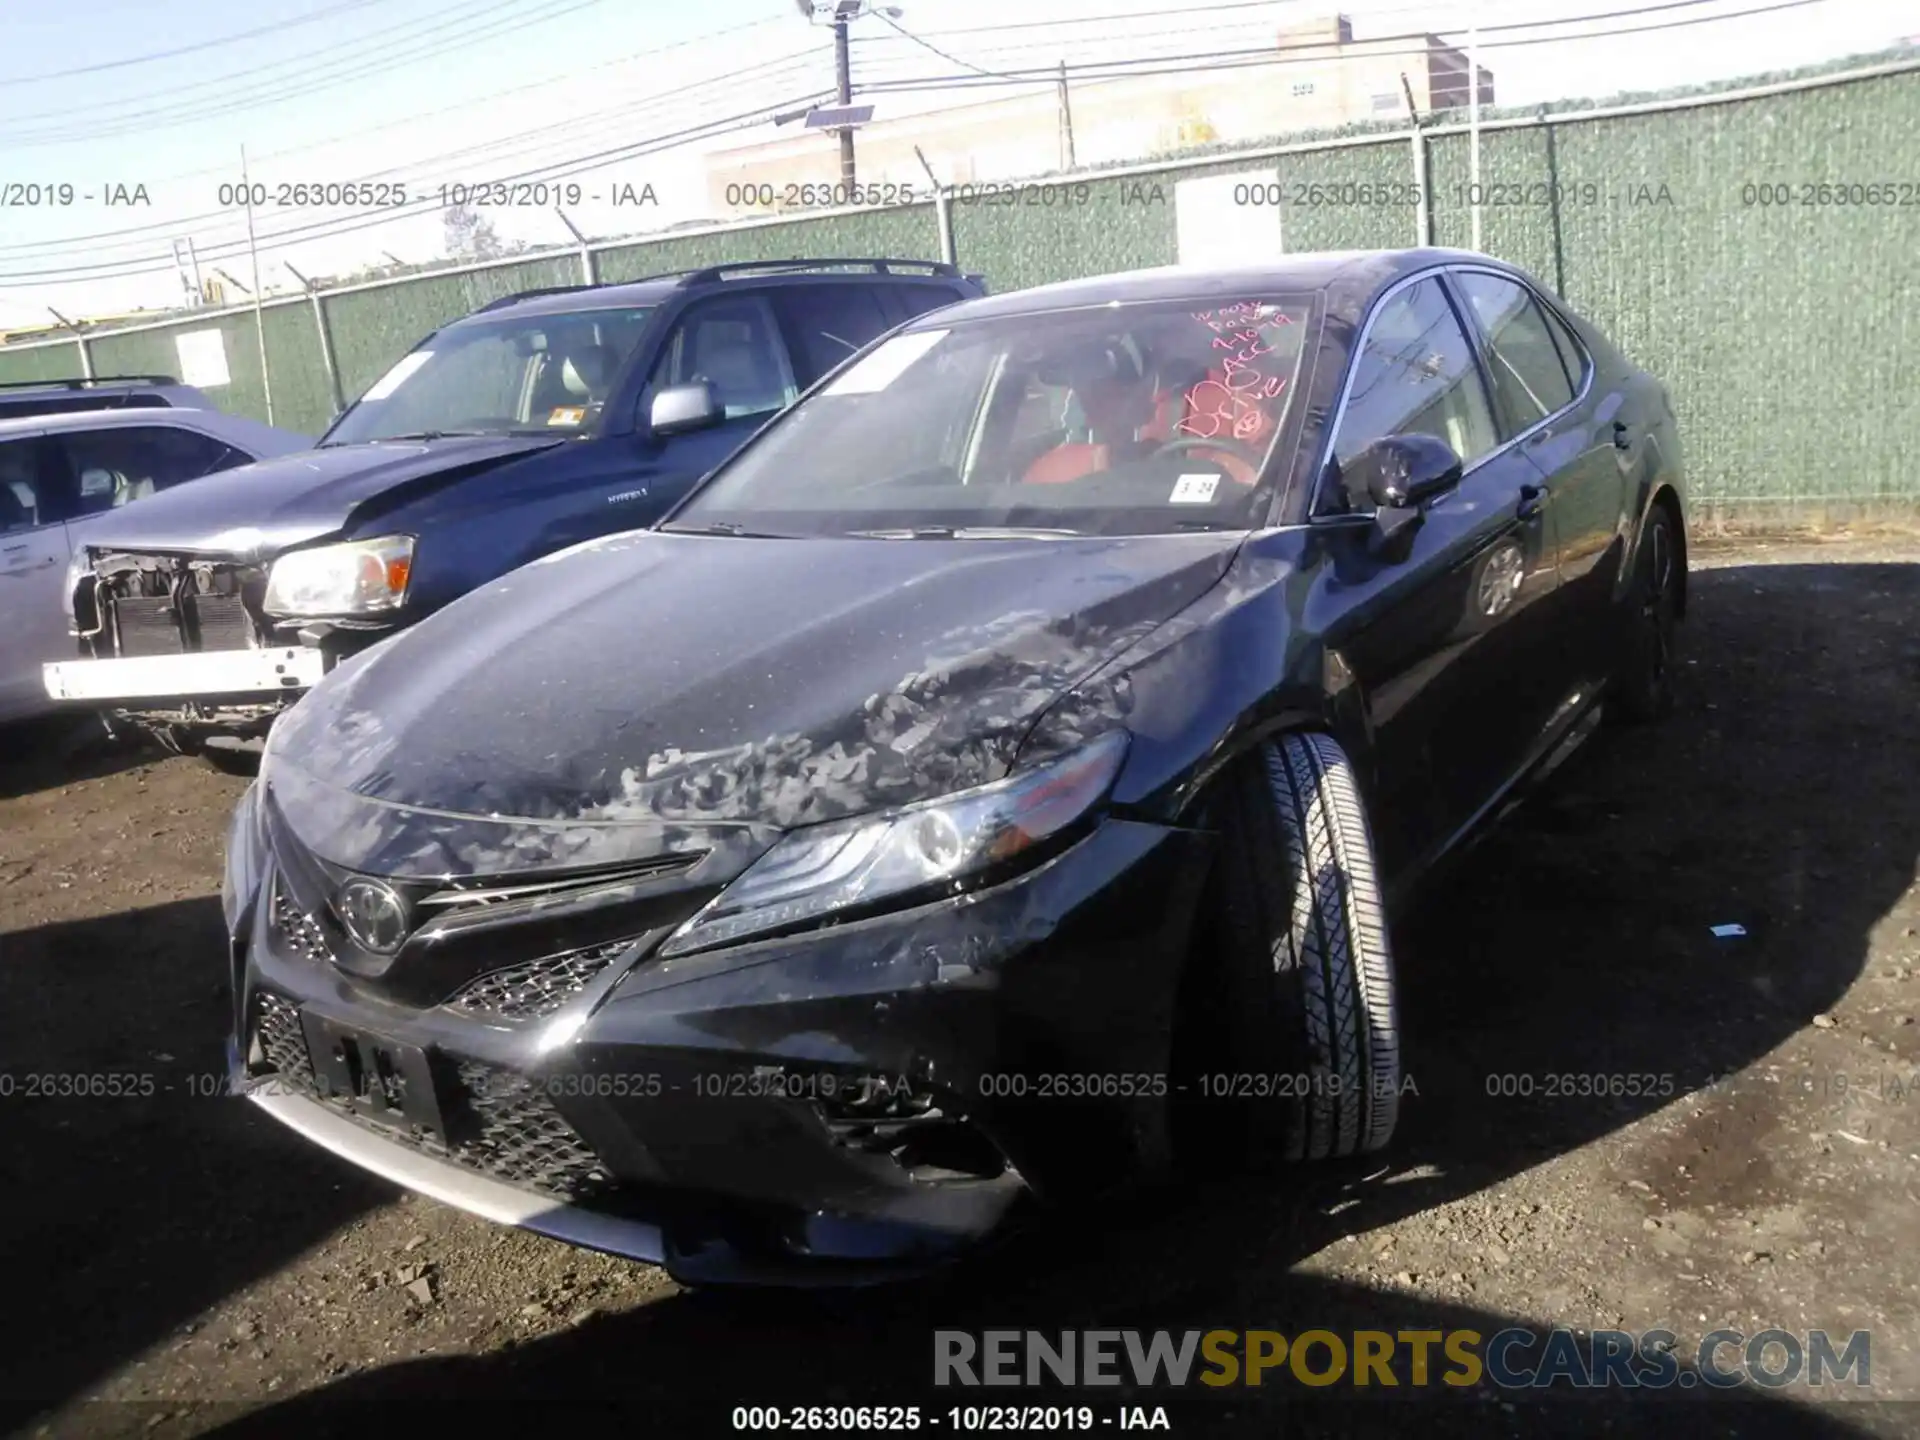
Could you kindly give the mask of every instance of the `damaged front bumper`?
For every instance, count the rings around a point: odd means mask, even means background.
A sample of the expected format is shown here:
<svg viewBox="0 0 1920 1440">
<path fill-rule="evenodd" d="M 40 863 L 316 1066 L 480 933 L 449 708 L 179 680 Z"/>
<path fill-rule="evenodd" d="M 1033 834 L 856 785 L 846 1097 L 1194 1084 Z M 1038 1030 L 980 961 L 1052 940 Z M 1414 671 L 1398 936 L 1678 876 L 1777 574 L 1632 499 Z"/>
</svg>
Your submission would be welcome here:
<svg viewBox="0 0 1920 1440">
<path fill-rule="evenodd" d="M 169 736 L 255 738 L 341 659 L 383 637 L 391 627 L 294 626 L 262 611 L 265 575 L 261 565 L 241 556 L 88 550 L 71 575 L 72 593 L 67 597 L 73 634 L 82 658 L 43 665 L 43 685 L 50 699 L 63 704 L 84 705 Z"/>
<path fill-rule="evenodd" d="M 1168 1162 L 1170 1016 L 1208 842 L 1200 833 L 1111 818 L 1038 868 L 987 890 L 831 928 L 661 960 L 654 953 L 670 921 L 631 943 L 453 973 L 403 997 L 390 979 L 355 973 L 330 952 L 329 916 L 307 913 L 260 817 L 257 784 L 236 817 L 225 890 L 235 994 L 233 1085 L 271 1115 L 351 1162 L 458 1208 L 584 1246 L 665 1264 L 680 1279 L 778 1282 L 876 1279 L 941 1263 L 998 1231 L 1030 1201 L 1089 1195 Z"/>
</svg>

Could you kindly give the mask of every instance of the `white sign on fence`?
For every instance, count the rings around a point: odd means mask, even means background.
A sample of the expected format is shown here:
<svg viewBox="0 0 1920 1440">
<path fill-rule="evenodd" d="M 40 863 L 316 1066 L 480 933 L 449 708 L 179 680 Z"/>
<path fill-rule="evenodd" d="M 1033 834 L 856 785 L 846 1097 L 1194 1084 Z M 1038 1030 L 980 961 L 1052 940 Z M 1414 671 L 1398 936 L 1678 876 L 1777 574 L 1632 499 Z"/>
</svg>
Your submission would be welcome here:
<svg viewBox="0 0 1920 1440">
<path fill-rule="evenodd" d="M 1267 169 L 1179 181 L 1175 187 L 1177 255 L 1179 265 L 1226 266 L 1270 261 L 1284 253 L 1280 206 L 1264 202 L 1279 199 L 1278 170 Z"/>
<path fill-rule="evenodd" d="M 201 388 L 215 388 L 229 385 L 230 378 L 222 330 L 213 328 L 182 333 L 176 337 L 176 348 L 179 360 L 180 379 L 186 384 Z"/>
</svg>

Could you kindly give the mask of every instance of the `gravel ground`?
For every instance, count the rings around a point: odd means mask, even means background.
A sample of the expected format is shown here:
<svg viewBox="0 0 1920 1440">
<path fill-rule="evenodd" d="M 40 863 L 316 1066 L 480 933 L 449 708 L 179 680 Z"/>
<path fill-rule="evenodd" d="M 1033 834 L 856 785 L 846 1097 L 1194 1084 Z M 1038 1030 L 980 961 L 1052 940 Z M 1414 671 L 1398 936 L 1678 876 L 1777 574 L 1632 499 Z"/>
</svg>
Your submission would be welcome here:
<svg viewBox="0 0 1920 1440">
<path fill-rule="evenodd" d="M 651 1434 L 720 1433 L 737 1402 L 900 1403 L 928 1400 L 932 1328 L 1501 1328 L 1507 1324 L 1673 1329 L 1687 1348 L 1713 1328 L 1873 1331 L 1872 1391 L 1790 1389 L 1746 1405 L 1693 1390 L 1677 1423 L 1692 1433 L 1920 1434 L 1920 906 L 1920 542 L 1861 538 L 1701 547 L 1677 715 L 1659 731 L 1603 734 L 1441 883 L 1399 933 L 1411 1084 L 1396 1146 L 1377 1162 L 1137 1198 L 1024 1237 L 956 1272 L 912 1285 L 854 1292 L 691 1293 L 652 1270 L 500 1229 L 370 1180 L 218 1092 L 225 1015 L 218 888 L 224 819 L 242 784 L 191 761 L 107 753 L 62 761 L 47 730 L 0 733 L 0 1042 L 10 1303 L 0 1324 L 0 1420 L 33 1436 L 347 1433 L 405 1413 L 473 1423 L 527 1401 L 553 1426 L 615 1398 Z M 1338 1405 L 1293 1387 L 1131 1397 L 1166 1407 L 1176 1433 L 1521 1433 L 1650 1430 L 1649 1416 L 1565 1398 L 1534 1408 L 1482 1391 Z M 1550 1095 L 1556 1076 L 1654 1076 L 1654 1096 Z M 120 1076 L 118 1095 L 27 1096 L 30 1075 Z M 1748 934 L 1718 941 L 1708 927 L 1729 921 Z"/>
</svg>

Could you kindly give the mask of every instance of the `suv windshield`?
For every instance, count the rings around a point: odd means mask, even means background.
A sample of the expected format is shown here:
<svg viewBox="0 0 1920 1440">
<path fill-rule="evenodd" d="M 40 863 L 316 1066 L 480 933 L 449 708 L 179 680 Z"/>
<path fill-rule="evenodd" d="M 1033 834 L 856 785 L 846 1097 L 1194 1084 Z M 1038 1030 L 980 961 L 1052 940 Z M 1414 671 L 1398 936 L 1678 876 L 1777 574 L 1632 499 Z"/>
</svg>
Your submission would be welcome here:
<svg viewBox="0 0 1920 1440">
<path fill-rule="evenodd" d="M 1289 426 L 1313 302 L 1299 297 L 1280 300 L 1248 298 L 1210 310 L 1163 302 L 1019 316 L 908 331 L 886 341 L 775 422 L 698 491 L 664 529 L 796 534 L 963 535 L 1012 530 L 1082 534 L 1133 534 L 1257 525 Z"/>
<path fill-rule="evenodd" d="M 597 432 L 609 392 L 635 349 L 655 306 L 469 319 L 444 328 L 399 361 L 339 418 L 320 443 L 325 446 L 453 434 L 580 434 Z"/>
</svg>

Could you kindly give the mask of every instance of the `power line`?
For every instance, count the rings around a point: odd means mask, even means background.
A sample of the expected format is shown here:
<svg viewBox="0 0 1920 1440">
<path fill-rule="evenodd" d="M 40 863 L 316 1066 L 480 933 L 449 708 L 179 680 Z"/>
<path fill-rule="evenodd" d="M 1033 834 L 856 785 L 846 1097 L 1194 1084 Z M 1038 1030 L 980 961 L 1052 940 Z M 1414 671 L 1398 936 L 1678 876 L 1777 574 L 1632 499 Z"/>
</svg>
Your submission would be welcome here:
<svg viewBox="0 0 1920 1440">
<path fill-rule="evenodd" d="M 339 57 L 329 66 L 313 66 L 307 56 L 288 61 L 298 67 L 299 78 L 261 75 L 266 66 L 131 99 L 140 100 L 212 86 L 226 86 L 226 92 L 217 96 L 105 117 L 92 127 L 57 126 L 7 134 L 8 143 L 18 145 L 56 145 L 148 132 L 159 126 L 184 124 L 271 105 L 366 78 L 531 26 L 605 2 L 601 0 L 536 0 L 536 10 L 519 18 L 501 17 L 476 28 L 475 18 L 518 7 L 525 0 L 499 0 L 478 9 L 462 5 L 448 7 L 452 17 L 404 38 L 400 45 L 412 46 L 428 40 L 424 48 L 395 50 L 392 40 L 383 40 L 370 52 L 381 57 L 368 63 L 370 55 Z M 73 116 L 69 108 L 13 118 L 28 119 Z M 232 87 L 226 82 L 246 76 L 262 77 L 250 86 Z M 355 45 L 380 38 L 390 32 L 375 32 L 348 43 Z"/>
<path fill-rule="evenodd" d="M 1280 48 L 1318 49 L 1318 54 L 1292 56 L 1275 53 L 1275 47 L 1176 55 L 1126 61 L 1099 61 L 1068 67 L 1069 74 L 1089 78 L 1122 78 L 1132 75 L 1180 74 L 1195 69 L 1233 69 L 1275 65 L 1325 64 L 1342 58 L 1324 41 L 1312 45 Z M 1829 0 L 1782 0 L 1778 3 L 1637 26 L 1625 26 L 1570 35 L 1531 36 L 1501 40 L 1479 40 L 1481 50 L 1553 44 L 1654 32 L 1802 8 Z M 987 78 L 979 73 L 929 76 L 897 81 L 882 81 L 861 85 L 861 93 L 900 93 L 933 89 L 991 88 L 1003 84 L 1032 85 L 1055 82 L 1060 70 L 1056 64 Z M 1367 49 L 1367 58 L 1411 56 L 1430 54 L 1430 46 L 1389 50 Z M 1501 27 L 1482 27 L 1482 36 L 1494 29 L 1539 28 L 1604 17 L 1587 16 Z M 1380 37 L 1367 45 L 1425 38 L 1433 32 Z M 1714 2 L 1710 0 L 1672 0 L 1648 10 Z M 1619 15 L 1646 14 L 1646 10 L 1608 12 Z"/>
<path fill-rule="evenodd" d="M 380 0 L 342 0 L 342 2 L 270 24 L 175 48 L 122 59 L 52 71 L 39 71 L 29 74 L 0 77 L 0 84 L 25 85 L 147 64 L 213 49 L 308 24 L 330 16 L 380 3 Z"/>
<path fill-rule="evenodd" d="M 493 179 L 490 184 L 564 179 L 622 160 L 636 158 L 687 142 L 758 125 L 782 110 L 818 102 L 821 91 L 789 96 L 743 112 L 630 145 L 616 147 Z M 401 219 L 431 214 L 441 208 L 436 201 L 385 210 L 363 217 L 291 227 L 259 237 L 259 249 L 280 249 L 297 238 L 310 241 L 355 232 Z M 171 273 L 176 268 L 170 258 L 165 262 L 147 265 L 113 262 L 56 270 L 0 272 L 0 289 L 41 286 L 61 280 L 124 278 L 138 275 Z M 196 251 L 204 261 L 227 258 L 247 251 L 246 241 L 223 242 Z"/>
<path fill-rule="evenodd" d="M 566 178 L 619 160 L 657 152 L 685 141 L 752 126 L 777 111 L 815 99 L 816 95 L 778 103 L 640 143 L 555 162 L 491 182 Z M 1228 69 L 1259 65 L 1320 63 L 1339 58 L 1322 42 L 1317 56 L 1275 55 L 1272 48 L 1202 53 L 1068 68 L 1084 77 L 1096 69 L 1115 79 L 1131 75 L 1179 73 L 1195 68 Z M 1680 19 L 1573 34 L 1482 40 L 1482 48 L 1553 44 L 1651 32 L 1801 8 L 1826 0 L 1780 0 L 1773 4 Z M 282 248 L 299 237 L 316 239 L 354 232 L 397 219 L 429 213 L 438 206 L 429 204 L 396 208 L 361 217 L 290 227 L 264 237 L 266 248 Z M 1058 66 L 1024 78 L 981 75 L 928 76 L 861 87 L 866 93 L 1033 83 L 1055 79 Z M 13 289 L 55 280 L 81 278 L 77 272 L 111 272 L 111 278 L 171 272 L 171 263 L 141 266 L 121 261 L 57 270 L 14 272 L 0 276 L 0 286 Z M 1628 10 L 1486 27 L 1486 31 L 1534 30 L 1692 7 L 1710 0 L 1668 0 L 1659 4 Z M 243 242 L 221 243 L 202 252 L 215 259 L 244 251 Z M 1430 46 L 1416 49 L 1367 51 L 1369 56 L 1429 54 Z M 1429 31 L 1388 37 L 1369 44 L 1428 37 Z"/>
<path fill-rule="evenodd" d="M 503 98 L 558 84 L 576 85 L 586 74 L 647 59 L 689 46 L 777 23 L 788 23 L 785 15 L 747 22 L 651 49 L 636 51 L 578 71 L 489 92 L 485 96 L 408 114 L 354 131 L 336 132 L 321 140 L 256 155 L 255 162 L 278 159 L 334 146 L 349 140 L 412 126 L 423 120 L 484 105 L 491 107 Z M 228 212 L 216 211 L 70 237 L 0 244 L 0 254 L 80 245 L 84 248 L 100 248 L 90 242 L 116 237 L 153 234 L 226 217 Z M 145 182 L 154 185 L 234 172 L 230 162 L 152 178 Z M 373 178 L 440 161 L 446 157 L 437 155 L 403 166 L 353 177 L 357 180 Z M 739 79 L 776 64 L 770 61 L 698 83 L 704 85 L 722 79 Z M 589 119 L 633 108 L 625 104 L 587 114 Z M 816 52 L 791 52 L 779 62 L 815 58 Z M 653 93 L 652 100 L 683 93 L 695 87 Z"/>
<path fill-rule="evenodd" d="M 575 143 L 585 134 L 598 133 L 617 123 L 624 130 L 654 114 L 683 110 L 687 95 L 731 89 L 747 78 L 766 83 L 786 80 L 795 66 L 819 60 L 818 50 L 790 54 L 722 75 L 710 76 L 673 89 L 651 92 L 646 100 L 621 104 L 501 138 L 434 154 L 397 166 L 361 173 L 339 183 L 361 184 L 394 178 L 415 180 L 465 161 L 499 160 L 551 148 L 554 140 L 537 138 L 558 131 L 558 137 Z M 149 237 L 161 232 L 177 234 L 196 225 L 236 226 L 241 222 L 232 207 L 108 232 L 0 246 L 0 252 L 22 253 L 55 249 L 66 255 L 129 248 L 126 236 Z M 337 216 L 311 222 L 320 226 L 348 216 Z M 105 263 L 130 263 L 131 256 Z M 583 132 L 583 122 L 600 121 Z M 565 156 L 550 163 L 567 163 Z"/>
</svg>

